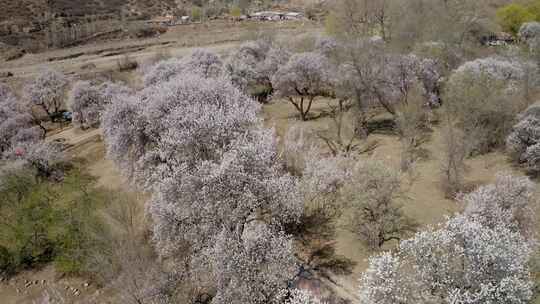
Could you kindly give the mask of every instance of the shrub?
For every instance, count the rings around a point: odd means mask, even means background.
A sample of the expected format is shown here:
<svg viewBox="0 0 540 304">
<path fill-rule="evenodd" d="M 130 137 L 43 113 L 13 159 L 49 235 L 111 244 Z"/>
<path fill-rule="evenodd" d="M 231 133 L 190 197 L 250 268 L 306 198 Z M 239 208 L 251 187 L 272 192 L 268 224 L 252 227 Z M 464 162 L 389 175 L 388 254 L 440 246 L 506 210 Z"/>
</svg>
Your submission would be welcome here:
<svg viewBox="0 0 540 304">
<path fill-rule="evenodd" d="M 0 278 L 4 278 L 7 276 L 11 274 L 13 265 L 12 256 L 6 247 L 0 245 Z"/>
<path fill-rule="evenodd" d="M 118 70 L 122 72 L 129 71 L 136 69 L 138 66 L 138 62 L 127 54 L 126 54 L 122 56 L 117 60 L 117 64 Z"/>
<path fill-rule="evenodd" d="M 233 17 L 237 19 L 240 18 L 241 14 L 242 14 L 242 10 L 238 6 L 235 6 L 231 7 L 229 14 Z"/>
<path fill-rule="evenodd" d="M 3 198 L 0 204 L 0 248 L 2 256 L 1 260 L 8 262 L 7 266 L 9 271 L 16 271 L 26 267 L 32 267 L 45 262 L 55 261 L 61 272 L 82 274 L 87 271 L 89 252 L 93 250 L 101 250 L 94 231 L 103 225 L 98 216 L 95 208 L 105 200 L 101 193 L 93 188 L 93 179 L 75 170 L 70 172 L 62 183 L 53 183 L 36 179 L 31 171 L 17 169 L 4 172 L 0 178 L 0 193 Z M 5 269 L 0 268 L 0 273 Z"/>
<path fill-rule="evenodd" d="M 55 206 L 57 222 L 53 224 L 55 251 L 54 261 L 57 270 L 69 274 L 93 274 L 92 264 L 95 253 L 105 249 L 112 244 L 107 244 L 107 239 L 103 239 L 104 221 L 97 210 L 101 210 L 112 196 L 105 191 L 95 188 L 95 179 L 77 170 L 71 170 L 62 183 L 59 195 L 61 206 Z"/>
<path fill-rule="evenodd" d="M 2 176 L 2 188 L 0 189 L 3 199 L 0 207 L 2 216 L 2 227 L 0 237 L 0 243 L 7 247 L 12 256 L 14 268 L 33 266 L 37 264 L 50 261 L 54 253 L 54 244 L 52 236 L 50 235 L 52 223 L 55 221 L 55 215 L 51 203 L 59 197 L 50 191 L 51 189 L 45 185 L 41 185 L 36 182 L 32 175 L 24 172 L 18 172 L 15 174 L 6 175 Z"/>
<path fill-rule="evenodd" d="M 518 33 L 523 23 L 534 20 L 534 15 L 526 9 L 527 8 L 519 4 L 509 4 L 497 10 L 497 18 L 499 23 L 505 31 L 515 34 Z"/>
<path fill-rule="evenodd" d="M 195 21 L 202 21 L 202 10 L 201 8 L 197 6 L 193 6 L 191 10 L 191 18 Z"/>
</svg>

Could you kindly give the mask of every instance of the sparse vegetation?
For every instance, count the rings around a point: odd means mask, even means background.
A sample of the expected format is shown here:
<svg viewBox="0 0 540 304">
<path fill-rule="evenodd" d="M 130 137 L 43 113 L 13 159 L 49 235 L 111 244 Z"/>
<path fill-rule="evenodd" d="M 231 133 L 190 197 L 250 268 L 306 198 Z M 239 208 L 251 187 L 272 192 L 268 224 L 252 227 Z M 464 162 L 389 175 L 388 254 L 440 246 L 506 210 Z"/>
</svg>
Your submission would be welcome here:
<svg viewBox="0 0 540 304">
<path fill-rule="evenodd" d="M 126 54 L 119 58 L 117 62 L 117 66 L 119 71 L 123 72 L 137 69 L 138 65 L 138 62 Z"/>
</svg>

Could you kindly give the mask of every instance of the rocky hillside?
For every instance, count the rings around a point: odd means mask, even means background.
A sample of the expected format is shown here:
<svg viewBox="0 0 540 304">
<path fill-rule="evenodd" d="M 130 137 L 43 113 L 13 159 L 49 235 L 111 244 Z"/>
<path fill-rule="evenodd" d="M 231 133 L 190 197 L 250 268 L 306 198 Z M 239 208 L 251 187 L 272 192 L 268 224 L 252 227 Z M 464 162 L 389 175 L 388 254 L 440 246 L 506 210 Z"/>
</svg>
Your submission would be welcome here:
<svg viewBox="0 0 540 304">
<path fill-rule="evenodd" d="M 176 4 L 174 0 L 0 0 L 0 23 L 5 22 L 31 22 L 38 21 L 48 15 L 65 16 L 75 16 L 113 14 L 118 14 L 122 12 L 132 15 L 142 14 L 149 15 L 159 15 L 176 8 Z"/>
</svg>

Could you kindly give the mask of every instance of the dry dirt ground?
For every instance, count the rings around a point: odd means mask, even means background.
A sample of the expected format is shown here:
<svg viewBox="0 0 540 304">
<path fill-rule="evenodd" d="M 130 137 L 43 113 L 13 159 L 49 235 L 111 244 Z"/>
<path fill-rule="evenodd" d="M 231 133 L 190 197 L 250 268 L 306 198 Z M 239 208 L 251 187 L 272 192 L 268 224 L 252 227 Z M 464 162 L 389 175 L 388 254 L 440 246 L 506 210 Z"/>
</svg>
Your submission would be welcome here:
<svg viewBox="0 0 540 304">
<path fill-rule="evenodd" d="M 73 59 L 67 59 L 50 62 L 46 58 L 64 56 L 90 50 L 94 53 L 100 49 L 119 48 L 126 46 L 154 43 L 151 47 L 130 54 L 138 59 L 152 56 L 156 52 L 165 49 L 173 55 L 181 55 L 189 53 L 192 49 L 183 45 L 181 41 L 187 37 L 203 37 L 208 34 L 215 41 L 207 47 L 217 50 L 224 51 L 239 44 L 235 37 L 249 34 L 250 28 L 235 25 L 231 31 L 223 28 L 211 28 L 212 35 L 205 31 L 189 31 L 182 35 L 181 29 L 175 29 L 162 37 L 148 41 L 115 42 L 110 45 L 93 46 L 80 49 L 63 50 L 40 55 L 31 55 L 5 66 L 0 67 L 0 71 L 5 70 L 15 71 L 17 81 L 35 73 L 38 68 L 50 65 L 81 74 L 80 66 L 91 61 L 100 69 L 107 69 L 115 65 L 116 56 L 102 57 L 98 55 L 82 55 Z M 445 198 L 440 182 L 440 169 L 441 153 L 443 144 L 440 129 L 435 127 L 430 141 L 426 144 L 427 158 L 419 162 L 415 169 L 415 178 L 411 180 L 404 178 L 408 190 L 404 208 L 406 213 L 424 226 L 435 225 L 443 220 L 447 216 L 459 211 L 461 207 L 456 202 Z M 68 303 L 110 303 L 107 296 L 110 291 L 96 290 L 92 285 L 84 288 L 84 280 L 77 278 L 59 278 L 50 265 L 42 270 L 23 273 L 8 282 L 0 283 L 0 303 L 31 303 L 48 288 L 53 288 L 68 296 Z M 120 191 L 132 191 L 126 181 L 119 173 L 112 162 L 106 159 L 100 130 L 83 131 L 73 128 L 68 128 L 48 138 L 51 140 L 62 139 L 69 145 L 71 154 L 87 160 L 89 172 L 97 177 L 99 186 Z M 357 303 L 358 279 L 367 265 L 367 259 L 371 253 L 349 232 L 340 229 L 337 241 L 337 252 L 358 263 L 350 276 L 335 276 L 336 290 L 344 297 Z M 331 120 L 326 117 L 304 122 L 298 120 L 291 105 L 283 101 L 275 101 L 263 107 L 263 115 L 268 126 L 273 126 L 279 136 L 283 136 L 292 125 L 300 124 L 310 130 L 323 130 L 331 126 Z M 467 160 L 468 170 L 466 178 L 469 183 L 479 185 L 492 182 L 498 172 L 511 172 L 517 175 L 524 174 L 521 170 L 512 166 L 506 157 L 499 151 Z M 400 144 L 397 136 L 376 134 L 371 137 L 379 141 L 379 146 L 370 154 L 361 158 L 379 160 L 398 170 L 400 162 Z M 280 33 L 288 35 L 303 31 L 301 24 L 296 28 L 284 28 Z M 328 108 L 326 102 L 319 101 L 314 105 L 315 114 Z M 25 280 L 40 281 L 25 289 Z M 72 288 L 80 289 L 80 296 L 74 296 Z M 175 41 L 165 45 L 157 42 Z M 389 248 L 396 244 L 389 244 Z"/>
</svg>

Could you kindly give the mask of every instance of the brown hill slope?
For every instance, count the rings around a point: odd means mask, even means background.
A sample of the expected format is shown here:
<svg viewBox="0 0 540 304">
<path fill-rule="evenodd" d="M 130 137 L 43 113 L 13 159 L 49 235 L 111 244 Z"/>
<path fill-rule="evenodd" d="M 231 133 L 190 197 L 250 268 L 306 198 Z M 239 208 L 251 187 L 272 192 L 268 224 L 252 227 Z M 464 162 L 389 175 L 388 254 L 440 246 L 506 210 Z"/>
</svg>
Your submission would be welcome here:
<svg viewBox="0 0 540 304">
<path fill-rule="evenodd" d="M 135 14 L 158 15 L 162 14 L 168 10 L 174 9 L 176 5 L 174 0 L 0 0 L 0 24 L 4 21 L 24 21 L 28 22 L 37 21 L 47 15 L 68 16 L 100 15 L 105 14 L 118 14 L 123 11 Z"/>
</svg>

